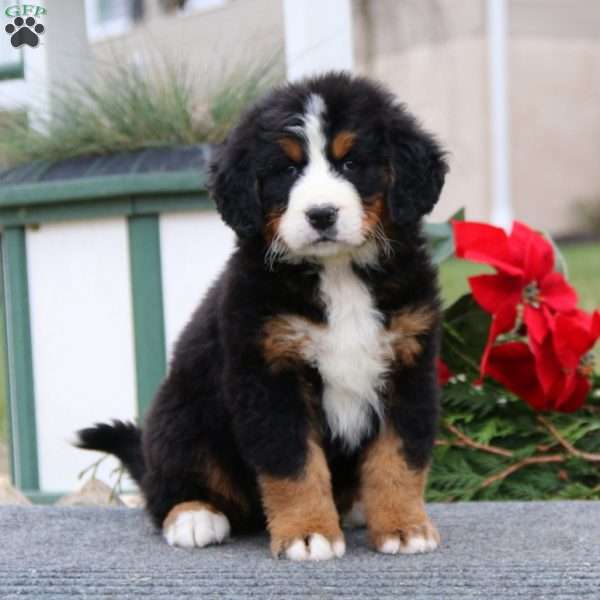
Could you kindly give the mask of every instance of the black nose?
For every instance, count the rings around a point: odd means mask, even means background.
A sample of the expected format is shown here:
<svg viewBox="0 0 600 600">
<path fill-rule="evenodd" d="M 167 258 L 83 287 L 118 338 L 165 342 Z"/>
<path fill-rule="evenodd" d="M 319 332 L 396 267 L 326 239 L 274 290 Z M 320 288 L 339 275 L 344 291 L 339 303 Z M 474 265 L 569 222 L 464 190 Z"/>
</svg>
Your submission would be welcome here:
<svg viewBox="0 0 600 600">
<path fill-rule="evenodd" d="M 319 231 L 323 231 L 331 227 L 336 221 L 338 209 L 332 206 L 327 205 L 325 206 L 321 206 L 309 209 L 306 213 L 307 218 L 312 227 Z"/>
</svg>

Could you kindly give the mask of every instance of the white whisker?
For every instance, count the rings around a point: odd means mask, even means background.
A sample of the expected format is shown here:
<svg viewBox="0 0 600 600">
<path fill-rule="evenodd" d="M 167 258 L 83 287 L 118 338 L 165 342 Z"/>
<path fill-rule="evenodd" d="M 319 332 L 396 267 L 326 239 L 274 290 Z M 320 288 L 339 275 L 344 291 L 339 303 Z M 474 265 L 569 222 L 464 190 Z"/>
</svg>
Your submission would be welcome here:
<svg viewBox="0 0 600 600">
<path fill-rule="evenodd" d="M 384 256 L 388 258 L 393 255 L 394 250 L 393 249 L 391 241 L 386 235 L 381 223 L 377 223 L 377 224 L 373 231 L 373 235 Z"/>
<path fill-rule="evenodd" d="M 275 263 L 279 260 L 284 259 L 287 254 L 287 247 L 283 241 L 278 233 L 276 233 L 271 242 L 265 254 L 265 262 L 270 270 L 273 270 Z"/>
</svg>

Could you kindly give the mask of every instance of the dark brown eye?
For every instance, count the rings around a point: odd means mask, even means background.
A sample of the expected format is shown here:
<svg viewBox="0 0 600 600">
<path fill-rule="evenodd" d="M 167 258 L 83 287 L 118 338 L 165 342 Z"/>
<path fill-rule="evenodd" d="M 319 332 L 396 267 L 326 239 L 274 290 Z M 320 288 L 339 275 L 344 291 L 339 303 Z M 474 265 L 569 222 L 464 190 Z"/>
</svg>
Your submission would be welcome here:
<svg viewBox="0 0 600 600">
<path fill-rule="evenodd" d="M 352 172 L 355 168 L 355 164 L 352 160 L 348 160 L 344 162 L 342 166 L 342 170 L 345 172 Z"/>
<path fill-rule="evenodd" d="M 295 177 L 298 173 L 298 168 L 292 165 L 289 165 L 286 170 L 286 174 L 291 177 Z"/>
</svg>

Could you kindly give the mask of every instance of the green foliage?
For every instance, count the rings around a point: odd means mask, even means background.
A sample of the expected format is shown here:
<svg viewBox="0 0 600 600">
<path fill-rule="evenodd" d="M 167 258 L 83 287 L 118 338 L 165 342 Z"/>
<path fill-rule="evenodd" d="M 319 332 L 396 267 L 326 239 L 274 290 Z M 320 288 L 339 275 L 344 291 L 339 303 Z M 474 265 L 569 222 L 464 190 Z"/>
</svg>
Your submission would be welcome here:
<svg viewBox="0 0 600 600">
<path fill-rule="evenodd" d="M 104 70 L 91 82 L 77 82 L 53 94 L 53 114 L 47 119 L 38 119 L 35 129 L 25 118 L 8 118 L 0 123 L 0 162 L 10 165 L 36 160 L 59 160 L 88 155 L 97 155 L 148 148 L 221 141 L 243 110 L 280 78 L 277 61 L 273 60 L 267 64 L 249 65 L 231 70 L 215 83 L 199 86 L 197 78 L 192 76 L 186 67 L 176 67 L 159 61 L 143 71 L 131 65 L 116 65 Z"/>
<path fill-rule="evenodd" d="M 431 469 L 427 496 L 430 501 L 488 500 L 600 499 L 600 381 L 597 379 L 588 403 L 582 410 L 572 414 L 539 414 L 492 382 L 486 382 L 481 386 L 473 386 L 470 380 L 460 377 L 447 385 L 443 391 L 443 419 Z"/>
<path fill-rule="evenodd" d="M 442 354 L 446 363 L 453 372 L 463 372 L 475 377 L 479 370 L 479 361 L 484 349 L 491 321 L 491 317 L 479 307 L 470 294 L 466 294 L 445 310 L 443 326 L 443 341 Z"/>
<path fill-rule="evenodd" d="M 490 379 L 479 382 L 479 363 L 490 323 L 490 317 L 466 293 L 445 310 L 441 357 L 455 375 L 442 390 L 443 417 L 431 469 L 427 498 L 432 501 L 481 500 L 600 499 L 600 377 L 596 375 L 588 403 L 576 413 L 536 413 L 524 402 Z"/>
<path fill-rule="evenodd" d="M 439 223 L 425 223 L 424 228 L 433 262 L 438 265 L 447 260 L 454 255 L 454 243 L 453 232 L 451 222 L 455 220 L 464 220 L 465 212 L 463 207 L 450 217 L 447 222 Z"/>
<path fill-rule="evenodd" d="M 561 249 L 568 266 L 569 278 L 570 283 L 574 286 L 577 291 L 580 300 L 580 304 L 583 309 L 590 311 L 600 307 L 600 244 L 597 242 L 563 245 Z M 596 355 L 600 358 L 600 354 Z"/>
</svg>

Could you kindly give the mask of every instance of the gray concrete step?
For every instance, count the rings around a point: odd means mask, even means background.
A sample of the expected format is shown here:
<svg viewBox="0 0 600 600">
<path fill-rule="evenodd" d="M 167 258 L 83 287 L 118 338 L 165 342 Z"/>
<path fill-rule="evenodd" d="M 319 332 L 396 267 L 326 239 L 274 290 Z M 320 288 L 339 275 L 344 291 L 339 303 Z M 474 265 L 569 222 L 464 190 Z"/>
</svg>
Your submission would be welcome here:
<svg viewBox="0 0 600 600">
<path fill-rule="evenodd" d="M 212 598 L 296 598 L 355 599 L 360 598 L 463 599 L 600 599 L 600 502 L 535 502 L 527 503 L 467 503 L 430 505 L 430 512 L 443 537 L 443 546 L 432 555 L 382 556 L 366 547 L 364 531 L 347 532 L 347 556 L 323 563 L 294 563 L 270 558 L 266 536 L 235 539 L 220 547 L 190 550 L 170 548 L 153 529 L 144 514 L 136 509 L 106 508 L 0 507 L 0 598 L 185 598 L 207 599 Z"/>
</svg>

